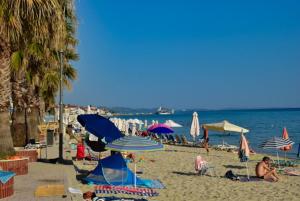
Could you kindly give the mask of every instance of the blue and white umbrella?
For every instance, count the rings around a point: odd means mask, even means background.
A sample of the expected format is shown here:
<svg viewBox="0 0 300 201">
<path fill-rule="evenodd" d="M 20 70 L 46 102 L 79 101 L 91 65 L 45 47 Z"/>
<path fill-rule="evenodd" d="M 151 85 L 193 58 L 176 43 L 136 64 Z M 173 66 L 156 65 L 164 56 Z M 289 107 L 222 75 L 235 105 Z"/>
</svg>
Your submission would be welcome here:
<svg viewBox="0 0 300 201">
<path fill-rule="evenodd" d="M 278 165 L 279 167 L 279 162 L 278 149 L 291 145 L 292 145 L 295 143 L 289 139 L 285 139 L 280 137 L 274 137 L 272 138 L 267 140 L 263 142 L 260 146 L 261 148 L 266 149 L 276 149 L 277 151 L 277 155 Z"/>
<path fill-rule="evenodd" d="M 161 143 L 154 141 L 150 138 L 149 137 L 131 136 L 126 136 L 115 140 L 113 142 L 109 143 L 106 145 L 106 149 L 112 150 L 115 151 L 128 151 L 132 152 L 149 151 L 156 151 L 161 150 L 163 149 L 163 145 Z"/>
<path fill-rule="evenodd" d="M 260 146 L 261 148 L 266 149 L 279 149 L 287 146 L 292 145 L 295 143 L 289 139 L 284 139 L 280 137 L 274 137 L 272 138 L 267 140 L 263 142 Z"/>
</svg>

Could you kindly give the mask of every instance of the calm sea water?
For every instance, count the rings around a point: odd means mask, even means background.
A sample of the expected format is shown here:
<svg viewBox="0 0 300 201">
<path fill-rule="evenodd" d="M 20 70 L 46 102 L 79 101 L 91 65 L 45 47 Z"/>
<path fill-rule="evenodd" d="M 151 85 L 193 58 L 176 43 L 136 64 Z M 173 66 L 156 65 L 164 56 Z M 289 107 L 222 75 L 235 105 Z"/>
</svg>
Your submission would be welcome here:
<svg viewBox="0 0 300 201">
<path fill-rule="evenodd" d="M 300 109 L 275 109 L 273 110 L 229 110 L 207 111 L 198 111 L 199 119 L 200 124 L 220 122 L 220 121 L 227 120 L 232 123 L 241 126 L 250 130 L 250 132 L 246 134 L 246 137 L 250 143 L 250 146 L 256 151 L 265 153 L 276 154 L 276 150 L 265 150 L 258 147 L 265 140 L 275 136 L 281 136 L 282 134 L 283 127 L 287 128 L 290 139 L 295 142 L 292 150 L 286 153 L 289 158 L 295 158 L 298 151 L 298 147 L 300 142 Z M 121 118 L 129 119 L 130 118 L 137 118 L 143 120 L 147 120 L 149 124 L 153 120 L 157 120 L 162 123 L 169 119 L 173 120 L 184 127 L 178 128 L 174 128 L 176 134 L 184 134 L 190 140 L 192 140 L 189 131 L 192 119 L 192 112 L 177 112 L 172 115 L 155 115 L 141 116 L 143 115 L 135 116 L 122 116 Z M 213 144 L 222 144 L 223 140 L 227 143 L 238 146 L 240 138 L 238 134 L 225 135 L 217 132 L 209 131 L 210 143 Z M 280 155 L 284 156 L 284 152 L 279 151 Z M 203 134 L 201 130 L 200 138 Z"/>
</svg>

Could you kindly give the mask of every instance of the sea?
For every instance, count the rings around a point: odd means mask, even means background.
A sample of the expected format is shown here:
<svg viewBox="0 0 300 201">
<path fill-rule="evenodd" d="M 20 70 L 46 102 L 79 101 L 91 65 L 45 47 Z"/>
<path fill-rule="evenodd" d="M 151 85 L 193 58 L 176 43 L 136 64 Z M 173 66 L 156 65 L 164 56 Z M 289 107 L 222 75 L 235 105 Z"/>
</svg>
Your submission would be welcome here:
<svg viewBox="0 0 300 201">
<path fill-rule="evenodd" d="M 298 152 L 300 140 L 300 108 L 298 109 L 256 109 L 234 110 L 221 110 L 197 111 L 200 124 L 213 123 L 219 122 L 226 120 L 232 123 L 250 130 L 250 132 L 245 135 L 252 149 L 259 153 L 265 153 L 274 155 L 278 154 L 283 157 L 285 156 L 289 158 L 296 158 Z M 173 128 L 175 134 L 184 135 L 186 136 L 188 140 L 192 141 L 192 138 L 189 133 L 192 120 L 192 115 L 194 111 L 175 111 L 175 113 L 171 115 L 135 115 L 121 116 L 119 117 L 125 119 L 136 118 L 142 120 L 147 120 L 148 124 L 151 124 L 152 120 L 163 123 L 167 120 L 172 120 L 182 125 L 180 128 Z M 295 143 L 290 151 L 286 152 L 278 150 L 259 148 L 262 142 L 275 136 L 281 137 L 284 127 L 286 127 L 290 138 Z M 212 131 L 209 131 L 210 144 L 215 145 L 221 144 L 224 142 L 231 145 L 239 146 L 240 136 L 239 134 L 233 133 L 226 134 Z M 201 130 L 198 139 L 202 137 L 203 131 Z"/>
</svg>

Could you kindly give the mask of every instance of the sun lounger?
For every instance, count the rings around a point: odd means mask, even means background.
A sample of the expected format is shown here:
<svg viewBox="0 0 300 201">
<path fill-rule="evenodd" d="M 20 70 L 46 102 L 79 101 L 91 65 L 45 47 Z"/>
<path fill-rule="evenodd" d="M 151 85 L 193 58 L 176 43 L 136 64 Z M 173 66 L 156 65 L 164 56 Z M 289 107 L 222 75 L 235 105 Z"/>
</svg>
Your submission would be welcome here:
<svg viewBox="0 0 300 201">
<path fill-rule="evenodd" d="M 85 159 L 96 161 L 98 161 L 100 159 L 99 154 L 98 152 L 94 152 L 90 147 L 86 146 L 86 149 L 87 153 Z"/>
<path fill-rule="evenodd" d="M 183 145 L 189 146 L 193 146 L 193 142 L 189 142 L 186 137 L 187 136 L 181 135 L 181 140 Z"/>
<path fill-rule="evenodd" d="M 176 142 L 177 144 L 182 145 L 182 141 L 180 137 L 177 135 L 175 135 Z"/>
<path fill-rule="evenodd" d="M 169 137 L 169 144 L 176 144 L 176 141 L 173 135 L 168 135 Z"/>
<path fill-rule="evenodd" d="M 167 135 L 162 134 L 161 136 L 162 140 L 164 143 L 168 143 L 169 140 L 168 139 L 166 136 Z"/>
<path fill-rule="evenodd" d="M 237 151 L 238 149 L 238 147 L 234 145 L 224 144 L 220 144 L 222 145 L 217 145 L 213 147 L 214 149 L 224 151 Z"/>
<path fill-rule="evenodd" d="M 204 145 L 205 140 L 204 139 L 200 139 L 199 141 L 194 142 L 194 146 L 201 147 L 202 147 L 203 149 Z"/>
</svg>

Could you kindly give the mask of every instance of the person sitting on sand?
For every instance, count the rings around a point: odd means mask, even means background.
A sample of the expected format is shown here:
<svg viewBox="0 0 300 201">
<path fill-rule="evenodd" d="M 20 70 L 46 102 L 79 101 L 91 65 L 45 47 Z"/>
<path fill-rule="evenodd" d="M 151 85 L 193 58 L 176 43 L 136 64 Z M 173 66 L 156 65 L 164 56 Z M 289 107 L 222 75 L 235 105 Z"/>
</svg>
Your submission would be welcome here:
<svg viewBox="0 0 300 201">
<path fill-rule="evenodd" d="M 278 181 L 279 179 L 278 174 L 277 176 L 276 169 L 274 168 L 270 168 L 270 164 L 271 160 L 270 158 L 265 156 L 266 157 L 263 157 L 262 161 L 257 164 L 256 167 L 256 176 L 260 178 L 265 180 Z"/>
<path fill-rule="evenodd" d="M 203 175 L 204 175 L 207 170 L 207 162 L 199 155 L 198 155 L 195 160 L 195 170 L 198 174 Z"/>
</svg>

